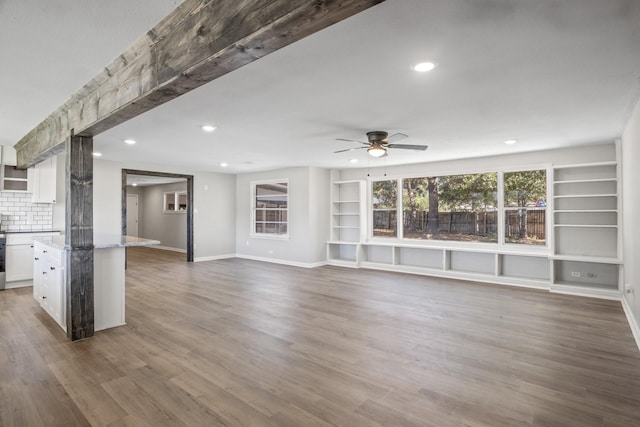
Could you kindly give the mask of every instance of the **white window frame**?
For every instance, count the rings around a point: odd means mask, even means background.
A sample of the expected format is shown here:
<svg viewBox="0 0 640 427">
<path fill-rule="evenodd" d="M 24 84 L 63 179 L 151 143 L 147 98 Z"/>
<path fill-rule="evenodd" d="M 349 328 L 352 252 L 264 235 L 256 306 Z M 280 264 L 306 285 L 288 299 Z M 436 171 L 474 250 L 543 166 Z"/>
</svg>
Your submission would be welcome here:
<svg viewBox="0 0 640 427">
<path fill-rule="evenodd" d="M 288 178 L 283 178 L 281 179 L 274 179 L 254 181 L 250 181 L 251 191 L 251 199 L 250 203 L 251 209 L 250 232 L 250 237 L 253 238 L 272 239 L 279 240 L 289 240 L 289 199 L 290 187 Z M 257 209 L 256 204 L 256 188 L 260 185 L 267 185 L 270 184 L 286 184 L 287 190 L 286 198 L 287 206 L 285 209 L 277 208 L 277 210 L 286 211 L 287 220 L 279 222 L 286 224 L 287 232 L 282 234 L 270 233 L 260 233 L 256 232 L 256 213 Z"/>
<path fill-rule="evenodd" d="M 169 191 L 163 193 L 163 213 L 186 213 L 188 209 L 188 202 L 187 191 L 181 190 L 176 191 Z M 183 210 L 179 210 L 179 199 L 180 195 L 184 195 L 187 199 L 187 207 Z M 167 195 L 173 195 L 174 199 L 174 209 L 167 209 Z"/>
</svg>

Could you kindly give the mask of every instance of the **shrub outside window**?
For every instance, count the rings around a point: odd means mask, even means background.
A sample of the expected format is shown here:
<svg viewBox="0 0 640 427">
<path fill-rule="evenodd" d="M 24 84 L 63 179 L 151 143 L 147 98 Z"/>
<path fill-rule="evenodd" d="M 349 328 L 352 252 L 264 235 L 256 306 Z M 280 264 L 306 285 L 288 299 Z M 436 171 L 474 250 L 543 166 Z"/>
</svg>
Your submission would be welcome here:
<svg viewBox="0 0 640 427">
<path fill-rule="evenodd" d="M 253 214 L 252 235 L 257 235 L 277 237 L 288 237 L 288 180 L 274 180 L 272 181 L 264 181 L 252 183 Z"/>
<path fill-rule="evenodd" d="M 504 199 L 505 233 L 505 243 L 536 245 L 546 245 L 546 190 L 546 170 L 530 170 L 504 173 Z"/>
</svg>

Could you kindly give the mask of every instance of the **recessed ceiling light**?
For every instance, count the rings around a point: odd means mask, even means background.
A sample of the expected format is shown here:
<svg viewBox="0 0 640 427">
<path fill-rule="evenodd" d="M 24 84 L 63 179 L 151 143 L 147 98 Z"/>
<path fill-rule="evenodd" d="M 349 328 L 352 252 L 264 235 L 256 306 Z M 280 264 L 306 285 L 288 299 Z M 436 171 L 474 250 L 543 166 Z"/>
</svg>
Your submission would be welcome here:
<svg viewBox="0 0 640 427">
<path fill-rule="evenodd" d="M 136 144 L 136 141 L 132 139 L 126 139 L 123 141 L 127 144 L 131 145 Z"/>
<path fill-rule="evenodd" d="M 220 166 L 223 167 L 227 167 L 228 165 L 228 163 L 224 162 L 220 163 Z"/>
<path fill-rule="evenodd" d="M 202 128 L 205 132 L 212 132 L 216 130 L 216 127 L 211 125 L 203 125 Z"/>
<path fill-rule="evenodd" d="M 413 68 L 415 71 L 420 72 L 427 72 L 432 70 L 436 67 L 436 63 L 432 62 L 423 62 L 416 64 Z"/>
<path fill-rule="evenodd" d="M 102 155 L 102 153 L 98 152 L 93 152 L 92 155 L 96 157 L 101 157 Z"/>
<path fill-rule="evenodd" d="M 137 183 L 133 183 L 132 186 L 134 186 L 134 187 L 138 185 Z"/>
<path fill-rule="evenodd" d="M 350 159 L 350 163 L 357 163 L 358 161 L 358 159 L 354 158 L 352 159 Z"/>
<path fill-rule="evenodd" d="M 511 140 L 505 140 L 504 143 L 508 145 L 512 145 L 516 143 L 518 141 L 514 139 L 509 139 Z"/>
</svg>

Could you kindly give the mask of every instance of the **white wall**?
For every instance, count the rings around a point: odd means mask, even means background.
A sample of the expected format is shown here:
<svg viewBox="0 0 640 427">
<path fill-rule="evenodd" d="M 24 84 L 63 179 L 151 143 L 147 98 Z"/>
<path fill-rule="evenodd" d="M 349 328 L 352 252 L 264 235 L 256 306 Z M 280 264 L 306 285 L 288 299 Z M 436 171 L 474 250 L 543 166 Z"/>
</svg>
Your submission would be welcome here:
<svg viewBox="0 0 640 427">
<path fill-rule="evenodd" d="M 121 234 L 121 213 L 122 169 L 130 169 L 194 175 L 194 259 L 232 256 L 235 252 L 235 175 L 191 171 L 184 169 L 152 164 L 109 161 L 94 159 L 94 232 L 100 234 Z M 54 209 L 54 224 L 61 224 L 64 230 L 64 209 Z"/>
<path fill-rule="evenodd" d="M 329 170 L 306 167 L 298 167 L 265 172 L 238 175 L 236 179 L 236 253 L 242 257 L 264 259 L 296 265 L 309 266 L 325 262 L 326 258 L 325 246 L 328 239 L 329 222 L 328 218 L 329 206 Z M 289 240 L 283 240 L 251 237 L 251 209 L 252 203 L 251 182 L 271 179 L 288 179 L 289 183 L 289 229 Z"/>
<path fill-rule="evenodd" d="M 638 327 L 640 323 L 640 269 L 637 264 L 640 256 L 640 193 L 637 186 L 640 181 L 640 102 L 636 105 L 622 138 L 622 152 L 623 216 L 624 274 L 624 283 L 631 286 L 633 293 L 624 295 L 627 307 L 627 312 L 631 311 L 638 345 L 640 346 L 640 331 Z"/>
</svg>

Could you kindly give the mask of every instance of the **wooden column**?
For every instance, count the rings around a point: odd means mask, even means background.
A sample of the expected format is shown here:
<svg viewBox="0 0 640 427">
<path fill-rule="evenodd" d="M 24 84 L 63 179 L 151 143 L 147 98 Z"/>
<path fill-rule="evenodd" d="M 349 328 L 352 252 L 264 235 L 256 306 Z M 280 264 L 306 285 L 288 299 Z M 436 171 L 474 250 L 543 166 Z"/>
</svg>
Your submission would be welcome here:
<svg viewBox="0 0 640 427">
<path fill-rule="evenodd" d="M 65 141 L 66 157 L 66 176 L 65 180 L 66 206 L 65 219 L 66 269 L 66 315 L 67 335 L 72 341 L 94 336 L 94 279 L 93 226 L 93 137 L 71 136 Z"/>
</svg>

